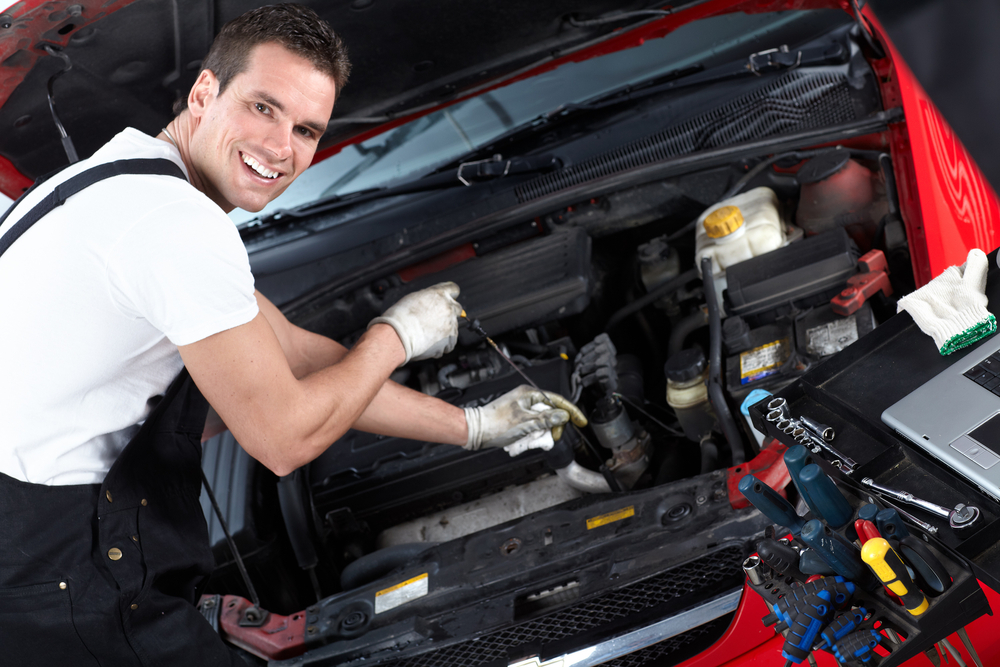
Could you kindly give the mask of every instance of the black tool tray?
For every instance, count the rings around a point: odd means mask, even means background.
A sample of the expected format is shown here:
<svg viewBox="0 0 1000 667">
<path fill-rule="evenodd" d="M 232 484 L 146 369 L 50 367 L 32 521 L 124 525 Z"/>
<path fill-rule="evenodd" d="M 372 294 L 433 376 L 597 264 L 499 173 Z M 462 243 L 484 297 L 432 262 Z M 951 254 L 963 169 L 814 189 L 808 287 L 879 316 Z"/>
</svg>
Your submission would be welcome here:
<svg viewBox="0 0 1000 667">
<path fill-rule="evenodd" d="M 884 596 L 871 595 L 889 624 L 908 638 L 881 666 L 892 667 L 926 649 L 983 614 L 993 614 L 976 578 L 996 590 L 1000 590 L 1000 503 L 979 488 L 898 435 L 881 421 L 881 413 L 920 385 L 976 349 L 978 344 L 942 358 L 930 337 L 921 332 L 907 313 L 901 313 L 836 355 L 815 366 L 777 394 L 787 400 L 792 416 L 805 415 L 834 428 L 837 434 L 831 445 L 858 464 L 849 476 L 835 467 L 825 451 L 813 456 L 856 508 L 872 499 L 882 507 L 895 506 L 938 528 L 933 535 L 906 521 L 909 532 L 924 539 L 952 575 L 954 583 L 946 592 L 934 598 L 928 597 L 930 609 L 916 618 Z M 960 503 L 977 506 L 982 513 L 976 524 L 959 533 L 949 527 L 948 522 L 917 507 L 883 499 L 860 486 L 865 476 L 884 486 L 903 490 L 948 508 Z M 751 407 L 750 416 L 756 428 L 790 447 L 798 443 L 765 420 L 767 399 Z M 990 267 L 986 292 L 991 313 L 1000 313 L 1000 278 L 995 251 L 989 255 Z"/>
</svg>

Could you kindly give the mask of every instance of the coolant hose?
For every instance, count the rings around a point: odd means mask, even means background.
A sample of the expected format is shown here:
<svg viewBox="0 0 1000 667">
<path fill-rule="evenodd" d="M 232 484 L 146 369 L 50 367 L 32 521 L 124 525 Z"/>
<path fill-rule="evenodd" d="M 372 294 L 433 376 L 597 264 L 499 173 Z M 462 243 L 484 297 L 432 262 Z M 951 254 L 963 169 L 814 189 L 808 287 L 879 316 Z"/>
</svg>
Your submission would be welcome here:
<svg viewBox="0 0 1000 667">
<path fill-rule="evenodd" d="M 710 335 L 708 392 L 709 398 L 731 451 L 732 465 L 741 465 L 745 461 L 742 438 L 726 401 L 721 384 L 722 361 L 721 356 L 721 318 L 715 290 L 712 269 L 712 258 L 703 256 L 701 262 L 704 290 L 708 311 Z"/>
<path fill-rule="evenodd" d="M 688 336 L 695 331 L 709 324 L 708 315 L 707 310 L 699 309 L 696 312 L 682 319 L 672 327 L 668 343 L 668 349 L 666 358 L 669 359 L 682 350 L 685 342 Z"/>
<path fill-rule="evenodd" d="M 700 442 L 701 464 L 701 474 L 705 474 L 716 470 L 718 466 L 718 448 L 715 442 L 710 438 L 705 438 Z"/>
<path fill-rule="evenodd" d="M 421 553 L 439 544 L 435 542 L 419 542 L 394 545 L 383 548 L 361 557 L 347 565 L 342 571 L 340 579 L 342 590 L 348 591 L 376 580 L 388 574 L 397 568 L 408 564 Z"/>
<path fill-rule="evenodd" d="M 606 325 L 603 331 L 608 332 L 616 325 L 626 318 L 650 304 L 667 295 L 678 290 L 689 282 L 697 278 L 697 269 L 692 269 L 682 273 L 620 309 L 613 314 Z"/>
<path fill-rule="evenodd" d="M 566 467 L 556 469 L 557 475 L 567 484 L 571 487 L 579 491 L 586 493 L 611 493 L 610 486 L 601 473 L 595 472 L 583 467 L 575 461 L 571 461 Z"/>
</svg>

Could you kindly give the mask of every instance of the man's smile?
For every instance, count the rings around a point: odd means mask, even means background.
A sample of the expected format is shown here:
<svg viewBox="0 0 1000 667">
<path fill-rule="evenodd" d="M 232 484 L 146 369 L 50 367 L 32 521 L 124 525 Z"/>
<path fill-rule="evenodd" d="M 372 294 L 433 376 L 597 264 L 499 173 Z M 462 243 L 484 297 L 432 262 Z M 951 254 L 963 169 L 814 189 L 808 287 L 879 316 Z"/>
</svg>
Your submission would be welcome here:
<svg viewBox="0 0 1000 667">
<path fill-rule="evenodd" d="M 276 179 L 282 173 L 269 169 L 258 162 L 258 160 L 240 151 L 240 156 L 244 163 L 256 174 L 267 179 Z"/>
</svg>

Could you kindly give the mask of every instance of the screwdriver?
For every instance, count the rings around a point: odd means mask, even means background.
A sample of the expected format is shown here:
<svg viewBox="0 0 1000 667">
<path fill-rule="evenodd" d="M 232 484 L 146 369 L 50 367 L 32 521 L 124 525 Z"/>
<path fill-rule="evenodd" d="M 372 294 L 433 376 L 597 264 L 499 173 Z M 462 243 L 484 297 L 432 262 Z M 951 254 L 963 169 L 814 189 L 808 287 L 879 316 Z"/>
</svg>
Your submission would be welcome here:
<svg viewBox="0 0 1000 667">
<path fill-rule="evenodd" d="M 910 578 L 902 561 L 886 540 L 882 538 L 875 538 L 867 541 L 862 550 L 862 558 L 880 580 L 903 601 L 904 606 L 912 615 L 917 616 L 925 612 L 929 606 L 926 597 L 919 590 Z"/>
</svg>

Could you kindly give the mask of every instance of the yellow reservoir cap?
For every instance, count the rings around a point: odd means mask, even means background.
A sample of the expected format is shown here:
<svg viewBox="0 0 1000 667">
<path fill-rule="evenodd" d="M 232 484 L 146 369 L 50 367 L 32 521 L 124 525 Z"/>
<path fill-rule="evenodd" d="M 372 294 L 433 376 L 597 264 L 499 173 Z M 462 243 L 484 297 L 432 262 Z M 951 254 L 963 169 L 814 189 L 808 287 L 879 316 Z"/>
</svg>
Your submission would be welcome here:
<svg viewBox="0 0 1000 667">
<path fill-rule="evenodd" d="M 734 206 L 725 206 L 717 209 L 708 215 L 705 219 L 703 223 L 707 236 L 711 238 L 720 238 L 728 235 L 739 229 L 744 223 L 743 217 L 738 207 Z"/>
</svg>

